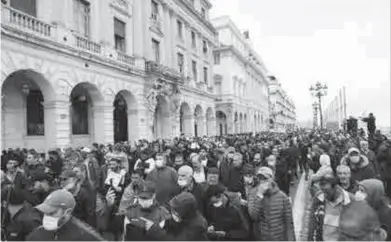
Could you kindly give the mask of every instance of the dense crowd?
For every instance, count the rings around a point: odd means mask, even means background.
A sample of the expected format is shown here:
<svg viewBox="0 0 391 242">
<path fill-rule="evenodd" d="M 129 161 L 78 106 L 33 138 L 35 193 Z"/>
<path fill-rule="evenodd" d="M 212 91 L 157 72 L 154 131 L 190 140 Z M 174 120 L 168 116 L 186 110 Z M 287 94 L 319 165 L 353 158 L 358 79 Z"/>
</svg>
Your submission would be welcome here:
<svg viewBox="0 0 391 242">
<path fill-rule="evenodd" d="M 310 185 L 308 191 L 312 204 L 309 215 L 308 241 L 331 240 L 391 240 L 391 209 L 388 202 L 391 195 L 391 142 L 379 132 L 371 133 L 367 139 L 364 134 L 354 134 L 321 130 L 301 131 L 283 134 L 265 132 L 209 137 L 178 137 L 172 140 L 159 140 L 152 142 L 141 140 L 133 144 L 125 142 L 112 145 L 93 144 L 89 147 L 84 147 L 49 150 L 47 157 L 33 149 L 9 149 L 1 154 L 1 212 L 2 240 L 61 240 L 65 241 L 84 240 L 140 241 L 153 240 L 273 240 L 296 241 L 290 193 L 293 182 L 303 175 Z"/>
</svg>

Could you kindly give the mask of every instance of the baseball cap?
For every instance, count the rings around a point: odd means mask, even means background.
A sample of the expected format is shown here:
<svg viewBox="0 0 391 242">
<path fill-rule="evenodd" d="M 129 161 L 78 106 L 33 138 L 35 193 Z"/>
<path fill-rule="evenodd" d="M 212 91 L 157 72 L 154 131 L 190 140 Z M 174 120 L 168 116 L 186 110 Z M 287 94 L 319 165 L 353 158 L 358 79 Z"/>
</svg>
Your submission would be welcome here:
<svg viewBox="0 0 391 242">
<path fill-rule="evenodd" d="M 349 147 L 348 154 L 351 155 L 351 153 L 355 152 L 359 154 L 361 152 L 358 150 L 359 149 L 355 147 L 351 147 L 350 149 Z"/>
<path fill-rule="evenodd" d="M 182 166 L 181 166 L 178 171 L 178 175 L 181 176 L 189 176 L 189 177 L 193 175 L 193 170 L 190 166 L 186 165 Z"/>
<path fill-rule="evenodd" d="M 60 189 L 55 191 L 48 195 L 48 196 L 44 201 L 44 202 L 37 206 L 36 207 L 37 209 L 45 214 L 53 213 L 54 212 L 58 209 L 62 208 L 63 209 L 74 209 L 76 204 L 75 200 L 72 194 L 68 191 L 64 189 Z"/>
<path fill-rule="evenodd" d="M 274 173 L 272 169 L 268 167 L 264 166 L 259 168 L 256 174 L 258 174 L 256 175 L 262 179 L 274 179 Z"/>
<path fill-rule="evenodd" d="M 153 182 L 149 181 L 146 181 L 141 183 L 140 190 L 138 194 L 138 197 L 142 199 L 148 199 L 152 198 L 155 193 L 155 184 Z"/>
</svg>

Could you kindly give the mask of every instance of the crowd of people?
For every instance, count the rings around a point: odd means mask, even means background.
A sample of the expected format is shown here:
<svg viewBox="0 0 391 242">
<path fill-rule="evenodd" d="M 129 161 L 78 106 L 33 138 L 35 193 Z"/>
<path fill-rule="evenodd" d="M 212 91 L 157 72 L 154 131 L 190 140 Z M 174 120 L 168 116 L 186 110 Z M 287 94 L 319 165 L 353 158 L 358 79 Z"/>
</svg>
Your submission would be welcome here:
<svg viewBox="0 0 391 242">
<path fill-rule="evenodd" d="M 391 195 L 391 142 L 379 133 L 371 134 L 369 138 L 359 135 L 323 130 L 301 130 L 290 133 L 251 133 L 209 137 L 187 137 L 183 135 L 172 140 L 159 140 L 152 142 L 140 140 L 132 144 L 126 142 L 106 145 L 93 143 L 90 147 L 73 147 L 49 150 L 47 157 L 33 149 L 11 149 L 3 151 L 1 159 L 1 237 L 3 241 L 56 240 L 68 241 L 81 240 L 139 241 L 152 240 L 261 240 L 266 241 L 273 240 L 296 241 L 290 190 L 295 181 L 303 175 L 310 185 L 308 191 L 312 205 L 309 214 L 308 241 L 335 240 L 391 240 L 391 208 L 388 202 Z"/>
</svg>

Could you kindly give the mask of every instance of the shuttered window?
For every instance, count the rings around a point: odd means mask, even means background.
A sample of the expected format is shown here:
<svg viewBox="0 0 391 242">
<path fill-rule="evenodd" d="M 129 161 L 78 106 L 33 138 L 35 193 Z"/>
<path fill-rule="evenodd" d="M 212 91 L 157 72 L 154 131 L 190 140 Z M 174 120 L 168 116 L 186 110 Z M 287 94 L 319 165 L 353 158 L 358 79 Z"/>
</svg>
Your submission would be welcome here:
<svg viewBox="0 0 391 242">
<path fill-rule="evenodd" d="M 122 52 L 125 52 L 126 50 L 126 34 L 125 30 L 126 28 L 126 24 L 116 18 L 114 18 L 114 30 L 115 48 L 118 50 Z"/>
</svg>

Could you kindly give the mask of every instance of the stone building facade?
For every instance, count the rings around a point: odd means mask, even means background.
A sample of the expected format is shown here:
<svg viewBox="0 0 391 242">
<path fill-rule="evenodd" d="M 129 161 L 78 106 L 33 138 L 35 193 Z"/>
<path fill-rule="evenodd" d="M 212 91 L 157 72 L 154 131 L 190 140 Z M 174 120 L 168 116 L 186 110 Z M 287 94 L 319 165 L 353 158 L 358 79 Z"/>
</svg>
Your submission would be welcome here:
<svg viewBox="0 0 391 242">
<path fill-rule="evenodd" d="M 281 85 L 278 81 L 274 76 L 269 76 L 270 82 L 269 88 L 270 102 L 270 107 L 271 125 L 271 129 L 278 132 L 283 132 L 295 129 L 296 125 L 296 120 L 295 105 L 293 101 L 287 94 L 284 90 Z"/>
<path fill-rule="evenodd" d="M 214 70 L 214 80 L 217 99 L 216 104 L 217 134 L 255 132 L 268 130 L 269 111 L 268 98 L 268 80 L 266 67 L 259 56 L 252 47 L 248 32 L 241 33 L 229 17 L 224 16 L 211 20 L 219 34 L 219 46 L 215 49 Z"/>
<path fill-rule="evenodd" d="M 110 143 L 117 141 L 144 139 L 169 138 L 185 133 L 189 135 L 212 135 L 216 133 L 216 113 L 212 77 L 213 57 L 212 50 L 217 42 L 216 31 L 208 20 L 208 12 L 212 5 L 206 0 L 180 0 L 176 1 L 162 0 L 107 0 L 17 1 L 2 1 L 1 71 L 2 98 L 1 139 L 2 148 L 36 148 L 42 150 L 58 147 L 89 145 L 93 142 Z"/>
</svg>

